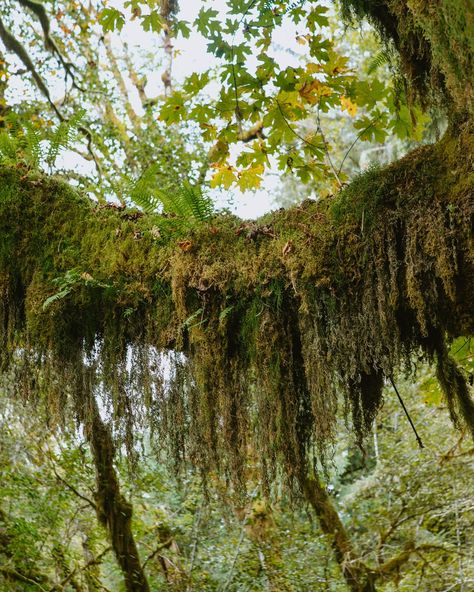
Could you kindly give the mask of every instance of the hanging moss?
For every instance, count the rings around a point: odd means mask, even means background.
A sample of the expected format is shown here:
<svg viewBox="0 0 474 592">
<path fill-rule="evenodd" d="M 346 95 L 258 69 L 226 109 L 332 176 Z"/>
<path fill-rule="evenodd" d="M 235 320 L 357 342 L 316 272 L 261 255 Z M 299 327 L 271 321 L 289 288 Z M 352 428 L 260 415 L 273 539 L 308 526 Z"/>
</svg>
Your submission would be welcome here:
<svg viewBox="0 0 474 592">
<path fill-rule="evenodd" d="M 474 16 L 471 0 L 384 0 L 376 2 L 372 0 L 342 0 L 343 11 L 347 20 L 367 17 L 380 33 L 383 39 L 393 43 L 400 57 L 402 74 L 408 81 L 407 89 L 410 96 L 421 101 L 425 106 L 441 96 L 448 99 L 455 111 L 467 110 L 473 113 L 474 97 Z"/>
<path fill-rule="evenodd" d="M 240 483 L 257 459 L 268 483 L 283 466 L 290 480 L 301 480 L 314 448 L 321 457 L 334 436 L 338 401 L 342 393 L 360 439 L 369 428 L 381 403 L 383 381 L 403 365 L 409 368 L 413 352 L 439 361 L 438 375 L 454 416 L 472 422 L 472 402 L 466 381 L 444 354 L 445 341 L 474 331 L 474 254 L 472 244 L 473 189 L 472 162 L 474 136 L 469 124 L 437 145 L 420 148 L 390 167 L 368 171 L 335 197 L 274 213 L 261 221 L 245 223 L 229 215 L 219 215 L 182 235 L 171 219 L 95 204 L 57 179 L 11 169 L 0 170 L 0 318 L 1 360 L 3 369 L 13 366 L 17 374 L 16 389 L 21 396 L 34 397 L 47 413 L 61 416 L 82 408 L 71 387 L 71 372 L 89 359 L 93 383 L 113 416 L 116 441 L 125 441 L 133 454 L 133 433 L 143 425 L 151 426 L 161 446 L 167 446 L 176 464 L 188 459 L 207 472 L 217 469 Z"/>
</svg>

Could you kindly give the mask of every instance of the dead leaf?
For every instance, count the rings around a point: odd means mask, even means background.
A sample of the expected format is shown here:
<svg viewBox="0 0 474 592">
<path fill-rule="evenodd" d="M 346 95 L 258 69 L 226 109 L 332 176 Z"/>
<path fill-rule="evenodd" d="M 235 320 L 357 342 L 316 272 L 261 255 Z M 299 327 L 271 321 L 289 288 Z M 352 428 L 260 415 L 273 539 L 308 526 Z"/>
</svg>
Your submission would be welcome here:
<svg viewBox="0 0 474 592">
<path fill-rule="evenodd" d="M 181 240 L 177 243 L 179 247 L 183 252 L 188 252 L 192 247 L 192 242 L 189 240 Z"/>
<path fill-rule="evenodd" d="M 283 257 L 284 256 L 285 256 L 291 252 L 293 247 L 293 245 L 291 240 L 288 240 L 284 246 L 282 250 Z"/>
</svg>

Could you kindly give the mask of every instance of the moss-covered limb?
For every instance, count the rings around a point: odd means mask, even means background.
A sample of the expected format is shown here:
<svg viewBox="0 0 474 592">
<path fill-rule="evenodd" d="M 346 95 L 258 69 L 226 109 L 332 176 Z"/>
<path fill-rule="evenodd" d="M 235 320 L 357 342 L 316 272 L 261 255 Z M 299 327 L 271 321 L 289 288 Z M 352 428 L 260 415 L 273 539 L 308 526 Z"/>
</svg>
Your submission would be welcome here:
<svg viewBox="0 0 474 592">
<path fill-rule="evenodd" d="M 292 480 L 306 473 L 306 455 L 315 441 L 321 453 L 334 435 L 338 393 L 343 392 L 360 436 L 368 428 L 381 401 L 382 382 L 404 363 L 409 367 L 413 352 L 432 360 L 438 353 L 440 341 L 474 333 L 472 216 L 474 211 L 473 132 L 467 123 L 437 145 L 422 147 L 388 168 L 370 170 L 333 198 L 272 214 L 251 224 L 223 214 L 184 233 L 178 220 L 94 204 L 57 180 L 13 168 L 0 171 L 0 357 L 4 367 L 15 359 L 21 394 L 45 392 L 48 410 L 67 411 L 68 374 L 64 370 L 70 361 L 92 356 L 98 364 L 93 378 L 113 410 L 117 435 L 131 445 L 135 424 L 146 422 L 154 426 L 179 463 L 185 457 L 206 470 L 217 468 L 243 482 L 248 450 L 257 450 L 267 479 L 282 465 Z M 447 379 L 441 383 L 462 407 L 461 390 Z"/>
<path fill-rule="evenodd" d="M 473 112 L 474 98 L 474 18 L 474 11 L 471 0 L 384 0 L 375 2 L 371 0 L 343 0 L 342 4 L 347 14 L 354 14 L 358 17 L 368 17 L 385 39 L 392 40 L 400 56 L 403 73 L 408 77 L 409 85 L 408 89 L 426 104 L 436 96 L 443 95 L 450 99 L 451 107 L 459 111 L 466 110 Z"/>
<path fill-rule="evenodd" d="M 322 532 L 330 538 L 336 560 L 341 568 L 344 578 L 351 592 L 375 592 L 375 573 L 363 563 L 353 547 L 350 537 L 340 518 L 328 493 L 317 477 L 301 477 L 300 486 L 305 499 L 312 507 L 318 519 Z"/>
<path fill-rule="evenodd" d="M 117 560 L 122 572 L 127 592 L 149 592 L 150 588 L 145 574 L 143 570 L 131 526 L 132 514 L 132 505 L 125 499 L 120 491 L 119 481 L 114 467 L 115 445 L 110 430 L 102 420 L 97 402 L 94 395 L 93 388 L 94 382 L 89 380 L 90 376 L 90 368 L 85 368 L 76 378 L 77 391 L 76 396 L 79 417 L 84 425 L 86 438 L 90 445 L 96 472 L 96 479 L 97 489 L 95 493 L 98 520 L 106 530 Z"/>
<path fill-rule="evenodd" d="M 445 344 L 440 344 L 437 353 L 437 378 L 446 396 L 447 402 L 451 417 L 454 423 L 459 426 L 463 422 L 469 429 L 472 437 L 474 440 L 474 404 L 466 378 L 463 373 L 447 350 Z"/>
</svg>

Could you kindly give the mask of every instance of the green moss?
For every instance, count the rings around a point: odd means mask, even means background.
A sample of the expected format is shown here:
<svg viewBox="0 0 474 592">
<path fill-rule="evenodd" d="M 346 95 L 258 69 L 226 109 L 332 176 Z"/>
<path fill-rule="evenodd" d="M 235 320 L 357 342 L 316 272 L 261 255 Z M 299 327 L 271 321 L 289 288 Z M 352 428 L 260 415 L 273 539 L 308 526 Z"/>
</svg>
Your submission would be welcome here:
<svg viewBox="0 0 474 592">
<path fill-rule="evenodd" d="M 321 457 L 334 437 L 337 406 L 342 392 L 359 438 L 364 437 L 380 404 L 383 380 L 421 351 L 428 360 L 440 354 L 440 344 L 458 335 L 474 333 L 474 260 L 471 219 L 474 208 L 471 153 L 473 130 L 466 124 L 437 145 L 420 148 L 390 167 L 370 170 L 334 198 L 302 205 L 248 224 L 225 214 L 180 234 L 165 218 L 94 204 L 57 179 L 0 169 L 0 329 L 2 366 L 15 368 L 17 395 L 34 397 L 59 415 L 84 404 L 70 377 L 86 372 L 111 409 L 118 441 L 124 440 L 133 453 L 133 433 L 143 422 L 152 426 L 162 446 L 167 446 L 176 465 L 187 458 L 206 471 L 218 469 L 242 484 L 250 463 L 257 459 L 267 482 L 284 466 L 290 481 L 305 473 L 309 451 L 315 444 Z M 442 362 L 439 377 L 460 417 L 470 417 L 469 394 L 450 365 Z"/>
<path fill-rule="evenodd" d="M 385 0 L 381 2 L 373 2 L 369 0 L 343 0 L 342 5 L 346 19 L 367 17 L 381 34 L 382 38 L 394 44 L 400 56 L 402 75 L 408 79 L 407 89 L 413 98 L 421 100 L 422 104 L 427 105 L 442 96 L 449 101 L 451 109 L 460 112 L 466 110 L 472 114 L 474 101 L 474 37 L 472 33 L 474 26 L 474 12 L 470 0 Z"/>
</svg>

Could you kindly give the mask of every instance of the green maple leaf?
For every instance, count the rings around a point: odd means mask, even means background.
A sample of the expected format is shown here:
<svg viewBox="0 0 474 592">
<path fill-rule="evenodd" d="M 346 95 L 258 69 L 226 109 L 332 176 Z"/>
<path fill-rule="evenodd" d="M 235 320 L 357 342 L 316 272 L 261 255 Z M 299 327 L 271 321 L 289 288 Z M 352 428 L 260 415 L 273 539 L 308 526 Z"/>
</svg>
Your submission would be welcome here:
<svg viewBox="0 0 474 592">
<path fill-rule="evenodd" d="M 194 22 L 194 24 L 199 32 L 206 37 L 210 36 L 214 34 L 218 31 L 219 26 L 219 22 L 214 18 L 218 15 L 218 11 L 211 8 L 206 9 L 203 7 L 199 12 Z"/>
<path fill-rule="evenodd" d="M 186 109 L 184 105 L 184 96 L 180 92 L 175 92 L 172 96 L 168 98 L 161 108 L 159 118 L 162 122 L 163 121 L 169 125 L 181 121 L 186 115 Z"/>
<path fill-rule="evenodd" d="M 104 32 L 112 31 L 116 30 L 121 31 L 123 27 L 125 22 L 125 18 L 123 14 L 118 10 L 114 8 L 104 8 L 100 13 L 98 18 Z"/>
<path fill-rule="evenodd" d="M 152 11 L 149 15 L 145 15 L 142 19 L 142 26 L 145 31 L 151 31 L 159 33 L 163 27 L 163 19 L 157 11 Z"/>
<path fill-rule="evenodd" d="M 307 24 L 310 31 L 314 31 L 316 28 L 316 24 L 320 27 L 329 26 L 329 20 L 326 14 L 328 12 L 328 8 L 323 6 L 318 6 L 311 11 L 307 18 Z"/>
<path fill-rule="evenodd" d="M 191 33 L 191 29 L 189 25 L 186 21 L 180 20 L 178 20 L 173 26 L 175 36 L 177 36 L 181 34 L 183 38 L 187 39 L 189 38 Z"/>
</svg>

